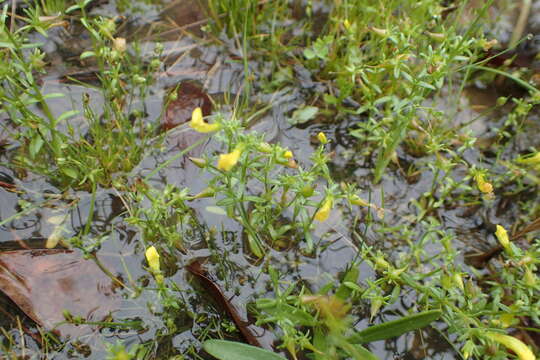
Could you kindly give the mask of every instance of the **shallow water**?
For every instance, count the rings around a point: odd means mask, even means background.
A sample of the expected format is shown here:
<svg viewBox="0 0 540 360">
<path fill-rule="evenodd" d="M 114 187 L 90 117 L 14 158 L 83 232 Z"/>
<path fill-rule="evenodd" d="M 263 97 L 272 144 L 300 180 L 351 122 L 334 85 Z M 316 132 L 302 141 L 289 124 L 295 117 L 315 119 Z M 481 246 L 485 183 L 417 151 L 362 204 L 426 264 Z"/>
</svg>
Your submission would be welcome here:
<svg viewBox="0 0 540 360">
<path fill-rule="evenodd" d="M 399 232 L 384 230 L 388 225 L 397 228 L 411 222 L 409 215 L 417 211 L 412 202 L 431 190 L 435 175 L 425 166 L 435 159 L 411 155 L 402 147 L 398 149 L 399 163 L 391 165 L 380 184 L 373 185 L 371 174 L 374 160 L 361 155 L 361 144 L 348 133 L 363 118 L 352 116 L 341 124 L 315 123 L 303 128 L 291 126 L 287 121 L 292 111 L 307 101 L 308 91 L 290 86 L 272 95 L 256 95 L 252 102 L 272 103 L 272 108 L 251 125 L 250 129 L 264 134 L 268 142 L 278 142 L 292 150 L 298 163 L 307 165 L 314 146 L 311 139 L 321 130 L 332 140 L 332 149 L 335 153 L 331 166 L 336 181 L 348 181 L 359 185 L 362 197 L 385 209 L 385 217 L 367 229 L 361 220 L 367 217 L 367 209 L 351 215 L 346 209 L 335 211 L 330 219 L 315 230 L 315 240 L 326 244 L 313 256 L 307 256 L 294 246 L 282 251 L 270 250 L 266 260 L 285 276 L 284 282 L 299 282 L 314 292 L 343 272 L 356 255 L 359 241 L 352 233 L 362 234 L 362 241 L 395 257 L 409 248 Z M 13 177 L 18 187 L 26 191 L 23 195 L 0 189 L 0 249 L 19 249 L 22 241 L 30 247 L 41 247 L 55 228 L 49 221 L 52 216 L 65 215 L 65 237 L 73 236 L 89 225 L 88 244 L 93 245 L 97 257 L 107 258 L 107 269 L 126 283 L 126 289 L 116 289 L 122 300 L 111 315 L 115 322 L 142 320 L 142 328 L 95 329 L 81 338 L 82 347 L 73 341 L 50 352 L 49 358 L 62 359 L 84 355 L 87 359 L 104 359 L 104 346 L 121 340 L 126 344 L 150 342 L 165 330 L 163 309 L 155 291 L 150 291 L 151 277 L 146 270 L 140 230 L 124 221 L 126 209 L 116 190 L 98 189 L 91 224 L 87 224 L 92 196 L 84 191 L 62 194 L 44 179 L 31 174 L 23 179 L 1 165 L 0 170 Z M 236 222 L 208 210 L 217 199 L 202 199 L 190 203 L 199 222 L 207 228 L 217 228 L 213 239 L 205 239 L 201 232 L 184 239 L 185 253 L 164 254 L 166 277 L 177 284 L 186 305 L 173 316 L 178 330 L 174 336 L 162 337 L 152 350 L 161 358 L 201 347 L 197 337 L 208 327 L 212 334 L 213 322 L 223 319 L 222 313 L 215 307 L 207 294 L 194 290 L 197 286 L 184 266 L 194 259 L 206 259 L 209 271 L 215 275 L 224 292 L 238 304 L 246 304 L 258 297 L 272 296 L 270 281 L 261 264 L 254 263 L 242 240 L 242 229 Z M 144 105 L 148 121 L 159 121 L 164 99 L 170 88 L 182 81 L 197 81 L 218 103 L 227 92 L 235 96 L 242 90 L 244 67 L 235 58 L 235 48 L 197 42 L 177 29 L 203 19 L 198 12 L 183 14 L 186 4 L 178 2 L 149 5 L 139 2 L 122 12 L 126 19 L 124 29 L 129 41 L 142 40 L 143 54 L 152 54 L 155 38 L 164 39 L 167 68 L 160 73 Z M 515 204 L 503 205 L 504 198 L 496 206 L 470 211 L 469 207 L 440 208 L 432 215 L 440 221 L 440 227 L 460 234 L 463 249 L 487 250 L 491 224 L 508 221 L 518 209 Z M 56 115 L 72 107 L 81 109 L 81 95 L 92 90 L 62 81 L 63 75 L 84 71 L 74 60 L 84 44 L 75 30 L 75 36 L 61 32 L 48 39 L 47 47 L 53 65 L 42 85 L 49 92 L 60 92 L 69 95 L 53 103 Z M 383 359 L 454 359 L 458 355 L 440 335 L 432 331 L 422 340 L 412 333 L 391 341 L 373 343 L 368 347 Z M 129 184 L 149 175 L 157 167 L 194 141 L 195 133 L 183 124 L 167 133 L 163 147 L 149 148 L 139 165 L 129 175 Z M 166 183 L 189 188 L 194 194 L 205 188 L 209 178 L 185 157 L 181 157 L 148 179 L 151 185 L 161 189 Z M 453 99 L 444 93 L 432 100 L 444 109 L 449 101 L 461 101 L 461 106 L 455 117 L 456 124 L 467 122 L 478 116 L 479 110 L 492 105 L 497 89 L 481 89 L 472 86 L 461 99 Z M 490 129 L 505 119 L 504 112 L 478 118 L 470 129 L 489 142 Z M 376 321 L 394 320 L 396 312 L 410 307 L 414 302 L 412 295 L 377 315 Z M 523 133 L 505 156 L 511 157 L 530 146 L 539 146 L 536 137 Z M 369 308 L 364 304 L 353 307 L 357 330 L 369 325 Z M 95 7 L 93 13 L 111 14 L 118 11 L 120 1 Z M 208 140 L 190 155 L 221 150 L 215 142 Z M 375 274 L 367 264 L 361 264 L 361 280 L 373 278 Z M 21 199 L 34 206 L 25 215 L 9 220 L 21 210 Z M 403 168 L 412 164 L 422 171 L 415 177 L 406 177 Z M 35 342 L 27 336 L 27 354 L 38 354 L 40 350 Z M 9 163 L 15 143 L 1 154 L 0 162 Z M 82 135 L 86 127 L 81 118 L 75 118 L 72 122 Z M 465 160 L 472 164 L 478 163 L 478 153 L 468 152 Z M 92 107 L 100 108 L 100 96 L 91 93 Z M 431 253 L 442 252 L 442 245 L 427 244 Z M 264 74 L 265 65 L 254 62 L 249 65 Z M 453 174 L 456 179 L 465 176 L 463 169 L 455 168 Z M 304 77 L 313 87 L 324 86 Z M 9 332 L 18 337 L 18 330 L 13 326 Z M 301 69 L 297 69 L 299 78 L 307 76 Z M 426 353 L 419 351 L 420 344 L 427 348 Z M 141 293 L 133 293 L 136 287 L 143 289 Z M 421 224 L 417 224 L 418 232 L 424 231 Z M 32 323 L 26 319 L 25 325 L 32 328 Z M 360 219 L 353 228 L 355 215 Z M 505 211 L 496 211 L 502 205 Z"/>
</svg>

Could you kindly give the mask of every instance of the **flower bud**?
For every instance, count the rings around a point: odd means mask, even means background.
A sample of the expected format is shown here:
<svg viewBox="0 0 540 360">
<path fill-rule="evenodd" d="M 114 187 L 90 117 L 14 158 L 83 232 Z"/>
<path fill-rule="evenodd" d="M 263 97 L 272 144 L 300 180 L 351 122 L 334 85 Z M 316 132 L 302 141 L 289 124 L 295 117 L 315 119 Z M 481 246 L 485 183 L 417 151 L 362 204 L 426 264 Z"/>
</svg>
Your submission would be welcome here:
<svg viewBox="0 0 540 360">
<path fill-rule="evenodd" d="M 326 136 L 323 132 L 319 132 L 317 135 L 317 138 L 322 145 L 323 143 L 323 145 L 328 143 L 328 140 Z"/>
<path fill-rule="evenodd" d="M 462 277 L 460 273 L 454 273 L 452 277 L 452 279 L 455 285 L 459 287 L 460 290 L 464 292 L 465 289 Z"/>
<path fill-rule="evenodd" d="M 257 150 L 263 153 L 264 153 L 268 154 L 272 152 L 272 146 L 269 144 L 265 142 L 263 142 L 257 145 Z"/>
<path fill-rule="evenodd" d="M 356 195 L 353 195 L 349 200 L 351 204 L 359 206 L 364 206 L 369 207 L 370 205 L 370 204 Z"/>
<path fill-rule="evenodd" d="M 193 157 L 189 157 L 189 160 L 193 162 L 196 166 L 200 168 L 204 168 L 207 166 L 207 162 L 205 159 Z"/>
<path fill-rule="evenodd" d="M 496 230 L 495 234 L 500 244 L 506 249 L 510 246 L 510 243 L 508 235 L 506 230 L 503 226 L 499 225 L 496 225 Z"/>
<path fill-rule="evenodd" d="M 214 188 L 210 187 L 208 187 L 197 194 L 189 198 L 191 200 L 203 198 L 213 197 L 215 194 L 216 193 Z"/>
<path fill-rule="evenodd" d="M 308 185 L 304 185 L 300 190 L 300 194 L 304 197 L 307 198 L 311 197 L 314 193 L 314 189 L 312 186 Z"/>
</svg>

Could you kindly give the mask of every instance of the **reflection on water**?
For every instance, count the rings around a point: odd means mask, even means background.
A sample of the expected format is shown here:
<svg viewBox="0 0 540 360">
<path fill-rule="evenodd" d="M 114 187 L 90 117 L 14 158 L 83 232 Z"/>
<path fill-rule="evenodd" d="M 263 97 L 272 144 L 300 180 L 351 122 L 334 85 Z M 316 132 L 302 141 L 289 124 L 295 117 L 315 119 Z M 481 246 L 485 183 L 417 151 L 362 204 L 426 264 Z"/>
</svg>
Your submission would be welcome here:
<svg viewBox="0 0 540 360">
<path fill-rule="evenodd" d="M 5 292 L 15 300 L 30 317 L 49 328 L 63 320 L 62 310 L 68 308 L 75 316 L 82 302 L 86 312 L 80 315 L 94 321 L 101 321 L 110 315 L 109 321 L 121 323 L 141 319 L 140 325 L 129 328 L 93 328 L 85 333 L 80 326 L 81 342 L 88 345 L 91 353 L 88 358 L 103 359 L 104 344 L 120 339 L 129 344 L 143 343 L 166 331 L 157 292 L 143 290 L 151 281 L 146 271 L 140 231 L 123 221 L 127 210 L 120 193 L 111 189 L 98 189 L 93 208 L 91 194 L 84 192 L 61 193 L 43 179 L 30 174 L 24 181 L 15 178 L 15 184 L 24 191 L 16 194 L 0 187 L 0 259 L 10 259 L 2 266 L 19 281 L 10 282 L 11 290 Z M 326 85 L 315 82 L 303 68 L 295 68 L 295 73 L 304 88 L 287 87 L 271 95 L 256 92 L 252 101 L 273 106 L 249 126 L 250 130 L 264 133 L 268 142 L 278 142 L 291 149 L 300 164 L 309 164 L 313 148 L 312 137 L 321 130 L 330 138 L 333 154 L 331 168 L 336 181 L 349 181 L 359 185 L 362 197 L 386 209 L 385 216 L 368 229 L 362 220 L 369 216 L 379 216 L 370 209 L 360 209 L 357 214 L 343 210 L 315 230 L 316 238 L 323 245 L 314 256 L 306 256 L 293 245 L 285 251 L 270 250 L 267 260 L 286 277 L 284 281 L 299 282 L 314 292 L 337 277 L 355 257 L 360 246 L 365 243 L 395 255 L 407 250 L 407 242 L 399 232 L 399 227 L 410 222 L 408 215 L 416 211 L 411 200 L 421 200 L 424 193 L 431 190 L 434 174 L 426 169 L 433 158 L 419 156 L 418 152 L 400 149 L 398 163 L 391 166 L 380 184 L 373 185 L 369 176 L 374 160 L 362 155 L 362 146 L 350 133 L 350 129 L 365 119 L 352 115 L 337 125 L 314 124 L 304 128 L 293 127 L 286 121 L 291 112 L 306 102 L 307 89 L 323 90 Z M 222 99 L 225 92 L 234 95 L 241 93 L 244 67 L 237 61 L 235 51 L 192 39 L 178 29 L 204 19 L 191 2 L 177 1 L 169 4 L 144 5 L 143 1 L 122 13 L 127 17 L 121 28 L 130 40 L 142 39 L 142 55 L 152 54 L 156 38 L 164 39 L 165 68 L 158 76 L 144 104 L 148 121 L 160 122 L 165 100 L 171 88 L 184 81 L 197 81 L 212 99 Z M 198 342 L 197 336 L 222 315 L 204 300 L 204 296 L 193 291 L 185 267 L 193 258 L 209 258 L 208 270 L 216 275 L 218 284 L 239 304 L 246 304 L 258 297 L 273 296 L 268 292 L 270 281 L 261 264 L 255 264 L 244 251 L 240 227 L 232 220 L 208 211 L 208 206 L 215 206 L 215 199 L 203 199 L 190 204 L 202 224 L 218 230 L 212 239 L 186 239 L 187 253 L 169 254 L 170 268 L 166 274 L 178 287 L 186 305 L 176 313 L 176 333 L 172 336 L 163 336 L 159 351 L 179 354 Z M 73 61 L 89 45 L 76 33 L 53 34 L 46 48 L 52 60 L 51 76 L 42 81 L 48 92 L 62 92 L 69 96 L 54 101 L 53 109 L 57 115 L 71 108 L 81 109 L 81 96 L 91 89 L 63 81 L 64 75 L 86 70 Z M 435 332 L 425 332 L 422 340 L 414 332 L 395 340 L 370 344 L 370 348 L 384 359 L 398 358 L 405 359 L 454 359 L 455 353 Z M 83 260 L 79 253 L 63 250 L 36 252 L 20 251 L 27 248 L 42 248 L 54 229 L 48 219 L 65 214 L 63 237 L 68 238 L 88 231 L 85 239 L 95 255 L 128 289 L 123 289 L 90 260 Z M 163 148 L 149 148 L 140 164 L 130 174 L 127 185 L 148 174 L 194 141 L 196 134 L 184 124 L 167 133 Z M 194 194 L 206 187 L 208 176 L 183 156 L 151 177 L 149 183 L 159 189 L 168 183 L 180 188 L 189 187 Z M 442 222 L 441 227 L 458 230 L 465 247 L 481 241 L 472 234 L 482 230 L 483 218 L 497 219 L 499 214 L 479 214 L 475 217 L 463 215 L 463 208 L 450 209 L 442 208 L 431 214 Z M 455 119 L 457 125 L 469 121 L 494 101 L 493 91 L 470 88 Z M 479 134 L 487 132 L 502 114 L 493 114 L 476 120 L 472 129 Z M 353 309 L 355 318 L 361 319 L 354 326 L 360 330 L 368 325 L 369 310 L 359 305 Z M 109 15 L 126 4 L 112 1 L 95 8 L 94 12 Z M 221 151 L 220 145 L 209 139 L 191 155 Z M 361 280 L 373 278 L 375 274 L 367 264 L 360 263 Z M 405 297 L 391 309 L 399 312 L 412 306 L 414 301 Z M 411 166 L 422 168 L 421 174 L 412 179 L 402 170 Z M 167 115 L 180 123 L 190 114 L 179 114 L 183 109 L 179 108 Z M 74 347 L 68 346 L 51 355 L 58 359 L 67 357 Z M 266 64 L 251 62 L 252 72 L 268 73 Z M 72 119 L 80 134 L 85 134 L 85 125 L 82 117 Z M 101 109 L 100 96 L 90 96 L 93 108 Z M 377 321 L 391 320 L 395 312 L 379 314 Z M 0 152 L 1 161 L 10 162 L 11 152 Z M 428 244 L 430 253 L 442 251 L 440 245 Z M 463 169 L 455 168 L 454 174 L 457 179 L 464 177 Z M 478 155 L 470 153 L 466 160 L 474 164 Z M 445 94 L 433 100 L 444 106 Z M 0 275 L 0 284 L 8 282 L 8 275 Z M 205 314 L 196 324 L 193 314 Z M 522 139 L 523 146 L 530 145 L 532 138 Z M 97 305 L 88 307 L 90 299 Z M 398 230 L 387 230 L 387 224 Z M 504 216 L 511 216 L 511 207 Z"/>
</svg>

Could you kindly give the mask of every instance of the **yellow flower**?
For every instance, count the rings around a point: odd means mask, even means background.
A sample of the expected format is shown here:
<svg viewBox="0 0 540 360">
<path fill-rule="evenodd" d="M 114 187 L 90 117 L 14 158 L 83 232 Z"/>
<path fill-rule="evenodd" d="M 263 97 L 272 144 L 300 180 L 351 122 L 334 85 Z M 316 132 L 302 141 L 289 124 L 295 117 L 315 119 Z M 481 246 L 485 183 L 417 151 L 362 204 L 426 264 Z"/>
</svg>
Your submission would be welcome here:
<svg viewBox="0 0 540 360">
<path fill-rule="evenodd" d="M 486 181 L 484 177 L 484 174 L 477 174 L 475 177 L 478 189 L 483 193 L 487 194 L 491 194 L 493 192 L 493 188 L 492 184 Z"/>
<path fill-rule="evenodd" d="M 286 151 L 285 151 L 283 155 L 285 159 L 289 159 L 293 158 L 293 155 L 292 151 L 288 150 Z"/>
<path fill-rule="evenodd" d="M 520 360 L 536 360 L 535 356 L 528 346 L 520 340 L 512 336 L 507 335 L 493 332 L 489 332 L 485 335 L 492 340 L 501 344 L 507 348 L 511 350 L 518 356 Z"/>
<path fill-rule="evenodd" d="M 231 153 L 225 154 L 221 154 L 219 157 L 218 161 L 217 168 L 224 171 L 228 171 L 232 169 L 237 163 L 242 152 L 242 148 L 238 146 L 238 147 L 234 149 Z"/>
<path fill-rule="evenodd" d="M 495 234 L 499 242 L 504 248 L 508 248 L 510 244 L 508 235 L 506 229 L 502 226 L 500 225 L 496 225 L 496 230 Z"/>
<path fill-rule="evenodd" d="M 160 257 L 155 247 L 151 246 L 146 250 L 145 255 L 149 266 L 152 271 L 152 272 L 159 273 L 160 271 L 160 264 L 159 259 Z"/>
<path fill-rule="evenodd" d="M 328 140 L 326 136 L 323 132 L 320 132 L 317 134 L 317 138 L 321 144 L 327 144 L 328 142 Z"/>
<path fill-rule="evenodd" d="M 328 218 L 333 205 L 333 199 L 329 197 L 327 197 L 320 209 L 316 212 L 315 217 L 314 217 L 317 221 L 322 222 L 326 221 Z"/>
<path fill-rule="evenodd" d="M 198 132 L 203 133 L 207 133 L 216 131 L 221 128 L 220 124 L 215 123 L 213 124 L 209 124 L 204 121 L 202 111 L 200 107 L 198 107 L 192 111 L 192 116 L 189 126 Z"/>
</svg>

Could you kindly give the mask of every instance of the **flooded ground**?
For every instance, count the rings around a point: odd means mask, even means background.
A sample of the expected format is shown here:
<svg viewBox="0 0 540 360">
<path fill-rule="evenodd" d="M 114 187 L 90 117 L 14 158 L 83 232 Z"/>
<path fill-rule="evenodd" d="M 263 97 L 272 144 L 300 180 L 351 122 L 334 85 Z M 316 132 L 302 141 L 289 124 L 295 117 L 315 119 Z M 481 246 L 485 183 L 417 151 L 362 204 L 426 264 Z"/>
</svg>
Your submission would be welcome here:
<svg viewBox="0 0 540 360">
<path fill-rule="evenodd" d="M 291 84 L 270 95 L 255 85 L 252 106 L 271 105 L 248 128 L 263 134 L 268 143 L 279 143 L 292 151 L 298 164 L 310 164 L 318 132 L 324 132 L 331 141 L 331 172 L 336 182 L 358 183 L 362 196 L 380 209 L 366 208 L 352 212 L 345 208 L 335 210 L 327 222 L 316 225 L 314 242 L 319 245 L 314 254 L 306 254 L 302 244 L 284 244 L 281 249 L 270 249 L 262 264 L 249 252 L 239 224 L 217 210 L 216 197 L 191 201 L 192 214 L 181 220 L 172 212 L 166 221 L 179 223 L 177 230 L 182 244 L 174 254 L 162 253 L 165 277 L 177 286 L 176 294 L 184 300 L 185 308 L 165 308 L 146 266 L 141 230 L 126 220 L 132 206 L 150 207 L 151 203 L 137 203 L 117 188 L 98 188 L 94 194 L 84 190 L 63 192 L 39 175 L 16 173 L 8 168 L 18 143 L 9 141 L 0 154 L 0 181 L 15 185 L 17 190 L 0 187 L 0 262 L 4 268 L 17 265 L 15 272 L 32 280 L 23 290 L 12 291 L 12 299 L 23 293 L 29 308 L 38 313 L 33 320 L 46 318 L 55 323 L 68 316 L 83 316 L 91 324 L 58 326 L 57 339 L 38 333 L 34 322 L 25 316 L 19 325 L 8 316 L 0 316 L 0 326 L 7 330 L 0 338 L 12 337 L 16 345 L 12 350 L 23 358 L 72 358 L 105 359 L 107 347 L 121 341 L 127 346 L 145 343 L 158 358 L 202 358 L 210 358 L 200 352 L 201 339 L 220 335 L 241 340 L 240 333 L 220 334 L 234 323 L 208 293 L 208 287 L 185 268 L 196 259 L 201 260 L 228 298 L 247 316 L 246 305 L 259 298 L 272 296 L 271 279 L 264 269 L 269 264 L 285 276 L 282 284 L 301 284 L 314 293 L 339 277 L 356 258 L 363 242 L 397 259 L 411 246 L 402 228 L 424 238 L 435 228 L 459 234 L 461 252 L 490 250 L 495 243 L 490 236 L 496 223 L 512 223 L 520 212 L 520 200 L 539 196 L 533 192 L 508 191 L 495 202 L 434 207 L 426 217 L 439 221 L 430 229 L 415 216 L 441 176 L 429 166 L 438 160 L 419 151 L 423 140 L 420 131 L 399 147 L 381 182 L 374 185 L 372 173 L 375 159 L 367 155 L 359 138 L 350 135 L 364 119 L 354 114 L 338 124 L 323 116 L 305 125 L 292 126 L 288 119 L 326 85 L 311 77 L 307 69 L 294 66 Z M 243 91 L 245 69 L 234 44 L 225 41 L 220 45 L 205 39 L 199 27 L 206 19 L 196 2 L 186 1 L 127 4 L 119 0 L 95 5 L 91 12 L 97 14 L 121 13 L 119 32 L 131 44 L 139 40 L 142 56 L 150 57 L 158 40 L 164 45 L 165 65 L 141 106 L 146 122 L 161 122 L 166 141 L 156 141 L 146 148 L 139 165 L 124 176 L 116 178 L 125 188 L 136 187 L 141 178 L 159 190 L 167 184 L 189 189 L 193 195 L 205 189 L 210 178 L 179 151 L 203 139 L 187 156 L 224 151 L 218 142 L 204 138 L 184 124 L 168 123 L 166 119 L 186 117 L 181 104 L 164 117 L 167 96 L 179 84 L 186 84 L 185 104 L 201 106 L 206 113 L 233 110 L 232 100 Z M 465 152 L 463 162 L 468 166 L 502 159 L 507 161 L 540 144 L 536 135 L 540 129 L 537 112 L 533 111 L 526 121 L 530 129 L 511 140 L 502 154 L 483 153 L 481 148 L 495 141 L 495 129 L 505 123 L 508 107 L 485 113 L 500 97 L 523 91 L 513 87 L 496 87 L 478 80 L 470 85 L 459 98 L 443 90 L 430 100 L 443 112 L 453 108 L 455 125 L 467 124 L 478 139 L 478 150 Z M 77 84 L 72 78 L 88 81 L 93 78 L 93 64 L 78 60 L 80 54 L 91 46 L 79 28 L 58 28 L 44 41 L 50 66 L 41 80 L 46 93 L 60 92 L 69 95 L 53 103 L 56 116 L 71 108 L 82 110 L 83 95 L 88 94 L 92 108 L 101 109 L 100 97 L 94 89 Z M 456 359 L 460 356 L 442 334 L 446 326 L 441 321 L 421 339 L 414 332 L 395 339 L 371 343 L 368 348 L 382 359 Z M 48 249 L 41 253 L 31 249 L 42 249 L 60 225 L 63 239 L 85 232 L 84 252 L 55 253 Z M 375 322 L 391 320 L 417 301 L 412 293 L 377 315 Z M 351 308 L 357 330 L 370 324 L 369 305 L 360 302 Z M 2 295 L 0 305 L 12 316 L 22 315 L 10 299 Z M 377 277 L 373 269 L 361 262 L 359 282 Z M 251 71 L 264 77 L 266 64 L 250 58 Z M 467 175 L 465 166 L 451 169 L 452 178 L 459 180 Z M 430 254 L 444 251 L 442 245 L 427 241 L 425 247 Z M 19 265 L 8 251 L 25 250 Z M 81 118 L 76 130 L 84 135 L 86 126 Z M 81 311 L 77 306 L 80 302 L 96 304 Z M 46 350 L 38 344 L 42 336 L 48 337 Z M 58 308 L 69 308 L 71 314 L 59 314 Z M 168 335 L 172 322 L 176 335 Z M 376 220 L 365 225 L 368 215 Z M 83 291 L 88 284 L 98 287 Z M 90 282 L 85 274 L 95 274 Z"/>
</svg>

